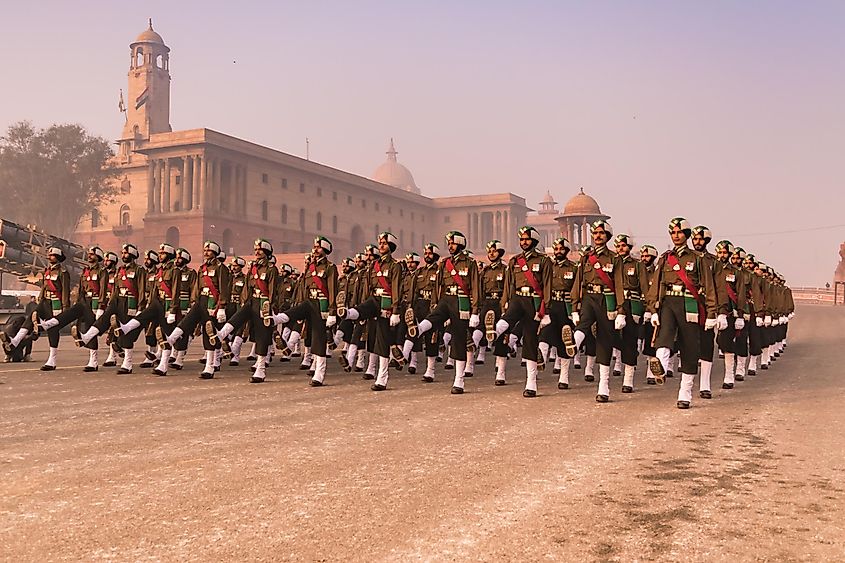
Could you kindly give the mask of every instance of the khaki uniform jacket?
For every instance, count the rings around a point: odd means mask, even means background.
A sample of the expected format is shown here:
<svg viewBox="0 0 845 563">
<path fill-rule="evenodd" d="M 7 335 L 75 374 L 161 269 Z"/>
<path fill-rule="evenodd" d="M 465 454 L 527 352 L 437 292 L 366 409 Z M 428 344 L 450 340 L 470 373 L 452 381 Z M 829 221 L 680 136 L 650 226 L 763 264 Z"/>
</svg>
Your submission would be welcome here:
<svg viewBox="0 0 845 563">
<path fill-rule="evenodd" d="M 621 262 L 619 257 L 612 251 L 605 246 L 597 247 L 590 253 L 584 254 L 580 259 L 576 278 L 572 288 L 573 312 L 580 312 L 580 307 L 584 296 L 587 292 L 588 286 L 602 286 L 609 289 L 596 270 L 601 270 L 613 281 L 615 297 L 617 306 L 617 312 L 622 312 L 625 299 L 624 293 Z M 596 265 L 590 264 L 590 258 L 593 254 L 596 258 Z"/>
<path fill-rule="evenodd" d="M 700 255 L 686 245 L 666 252 L 658 258 L 655 277 L 647 298 L 647 311 L 653 313 L 657 312 L 665 295 L 667 285 L 683 285 L 682 278 L 668 262 L 668 257 L 673 254 L 678 261 L 678 268 L 685 271 L 691 282 L 698 287 L 703 300 L 706 317 L 713 318 L 717 317 L 718 306 L 712 269 Z"/>
<path fill-rule="evenodd" d="M 479 314 L 481 306 L 481 280 L 477 262 L 464 250 L 441 260 L 438 265 L 437 278 L 434 292 L 432 296 L 432 307 L 436 306 L 439 300 L 454 290 L 448 289 L 455 286 L 460 287 L 455 277 L 461 279 L 467 291 L 470 302 L 470 315 Z M 451 264 L 451 269 L 447 269 L 447 262 Z"/>
<path fill-rule="evenodd" d="M 48 266 L 44 273 L 45 280 L 41 288 L 38 300 L 39 302 L 45 298 L 61 300 L 63 309 L 66 310 L 70 307 L 70 277 L 68 271 L 60 262 L 56 264 Z M 57 294 L 53 296 L 53 291 L 48 288 L 47 279 L 51 281 L 56 290 Z"/>
</svg>

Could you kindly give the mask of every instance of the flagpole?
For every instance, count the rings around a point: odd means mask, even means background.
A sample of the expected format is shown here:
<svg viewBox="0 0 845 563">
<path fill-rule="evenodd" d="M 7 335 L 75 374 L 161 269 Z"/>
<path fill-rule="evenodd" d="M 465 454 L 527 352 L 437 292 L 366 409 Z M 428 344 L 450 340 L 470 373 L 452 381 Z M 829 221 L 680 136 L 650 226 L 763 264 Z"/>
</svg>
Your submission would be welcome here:
<svg viewBox="0 0 845 563">
<path fill-rule="evenodd" d="M 309 160 L 310 162 L 310 141 L 308 137 L 306 137 L 306 160 Z"/>
</svg>

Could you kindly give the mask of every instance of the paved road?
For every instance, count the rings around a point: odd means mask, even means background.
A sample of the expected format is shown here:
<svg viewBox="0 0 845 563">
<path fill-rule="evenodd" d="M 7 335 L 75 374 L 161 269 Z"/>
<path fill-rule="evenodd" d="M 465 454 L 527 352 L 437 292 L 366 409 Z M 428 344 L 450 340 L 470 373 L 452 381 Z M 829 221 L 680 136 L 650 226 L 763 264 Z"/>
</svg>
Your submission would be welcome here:
<svg viewBox="0 0 845 563">
<path fill-rule="evenodd" d="M 0 365 L 0 559 L 10 561 L 85 560 L 543 560 L 845 560 L 845 437 L 841 359 L 845 309 L 804 306 L 792 322 L 788 352 L 768 371 L 725 392 L 715 387 L 713 401 L 696 400 L 688 412 L 675 409 L 676 380 L 662 388 L 639 386 L 633 395 L 620 395 L 621 378 L 615 378 L 611 404 L 594 403 L 595 388 L 576 377 L 573 390 L 558 391 L 549 372 L 541 379 L 538 399 L 523 399 L 515 365 L 508 387 L 494 387 L 491 365 L 480 368 L 462 397 L 449 395 L 450 376 L 426 386 L 415 376 L 395 375 L 387 392 L 373 394 L 357 375 L 341 373 L 332 362 L 326 388 L 309 388 L 303 372 L 274 365 L 265 385 L 249 385 L 247 369 L 227 370 L 212 381 L 200 381 L 193 372 L 160 379 L 143 373 L 119 378 L 111 370 L 89 375 L 69 366 L 45 375 L 34 364 Z M 80 353 L 70 347 L 62 357 L 61 366 L 82 365 Z"/>
</svg>

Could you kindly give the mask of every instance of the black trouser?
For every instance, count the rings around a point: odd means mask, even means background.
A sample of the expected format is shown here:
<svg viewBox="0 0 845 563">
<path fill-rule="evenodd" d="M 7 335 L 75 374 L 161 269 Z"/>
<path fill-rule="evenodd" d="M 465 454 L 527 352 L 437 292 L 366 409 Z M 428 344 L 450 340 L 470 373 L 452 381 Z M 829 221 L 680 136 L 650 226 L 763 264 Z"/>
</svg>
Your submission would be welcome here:
<svg viewBox="0 0 845 563">
<path fill-rule="evenodd" d="M 596 347 L 595 351 L 596 361 L 599 365 L 610 366 L 615 340 L 614 322 L 608 318 L 608 314 L 604 293 L 586 293 L 582 299 L 580 310 L 580 321 L 576 329 L 588 335 L 590 334 L 592 325 L 596 324 L 596 332 L 595 339 Z M 587 355 L 591 355 L 588 347 Z"/>
<path fill-rule="evenodd" d="M 251 337 L 254 341 L 256 345 L 256 353 L 259 357 L 267 355 L 272 335 L 272 327 L 265 327 L 261 312 L 260 300 L 256 298 L 250 298 L 246 302 L 227 322 L 233 326 L 233 334 L 246 323 L 249 322 L 251 326 Z"/>
<path fill-rule="evenodd" d="M 48 320 L 54 317 L 51 301 L 50 299 L 42 299 L 37 305 L 36 310 L 38 314 L 38 318 L 42 320 Z M 53 348 L 57 348 L 59 344 L 59 327 L 54 327 L 46 331 L 48 336 L 49 346 Z M 30 315 L 25 320 L 23 327 L 32 334 L 35 329 Z"/>
<path fill-rule="evenodd" d="M 360 320 L 369 320 L 367 339 L 367 350 L 381 357 L 389 357 L 390 353 L 390 347 L 397 344 L 398 327 L 391 327 L 389 321 L 389 312 L 381 310 L 380 298 L 372 296 L 354 308 L 358 311 Z"/>
<path fill-rule="evenodd" d="M 730 354 L 737 353 L 738 344 L 740 331 L 735 330 L 735 324 L 736 318 L 731 313 L 728 317 L 728 328 L 719 332 L 716 338 L 716 342 L 720 351 L 725 354 Z"/>
<path fill-rule="evenodd" d="M 756 326 L 756 318 L 752 314 L 751 319 L 747 324 L 748 342 L 748 347 L 749 355 L 754 356 L 760 355 L 762 352 L 762 340 L 761 327 Z"/>
<path fill-rule="evenodd" d="M 94 325 L 96 318 L 89 303 L 78 301 L 78 302 L 55 317 L 59 323 L 55 328 L 59 331 L 72 322 L 76 321 L 78 330 L 81 334 L 87 332 L 88 328 Z M 93 338 L 84 346 L 91 350 L 98 350 L 98 338 Z"/>
<path fill-rule="evenodd" d="M 655 347 L 672 349 L 677 336 L 680 347 L 681 364 L 680 371 L 687 374 L 696 374 L 700 350 L 701 332 L 700 325 L 696 322 L 690 322 L 686 320 L 685 298 L 681 296 L 665 296 L 658 311 L 660 323 L 658 330 Z"/>
<path fill-rule="evenodd" d="M 703 326 L 700 325 L 700 331 L 699 360 L 713 362 L 715 347 L 715 336 L 713 330 L 705 330 Z"/>
<path fill-rule="evenodd" d="M 3 332 L 5 332 L 9 339 L 13 338 L 17 333 L 26 323 L 26 315 L 11 315 L 3 327 Z M 31 347 L 31 336 L 27 335 L 21 342 L 19 346 L 12 348 L 8 356 L 8 361 L 17 362 L 23 361 L 24 357 L 29 354 L 26 347 Z"/>
<path fill-rule="evenodd" d="M 438 336 L 439 332 L 435 327 L 423 335 L 419 335 L 414 341 L 414 345 L 411 351 L 418 352 L 425 350 L 425 357 L 436 357 L 438 353 Z M 430 299 L 417 298 L 413 304 L 414 315 L 417 322 L 425 318 L 432 312 Z"/>
<path fill-rule="evenodd" d="M 495 315 L 495 323 L 502 317 L 500 300 L 496 299 L 485 299 L 483 303 L 481 314 L 479 316 L 482 323 L 488 311 L 493 311 Z M 492 343 L 494 356 L 501 357 L 507 357 L 510 351 L 507 341 L 507 332 L 501 335 Z M 483 345 L 491 344 L 487 341 L 486 334 L 482 341 Z"/>
<path fill-rule="evenodd" d="M 100 318 L 94 322 L 93 326 L 96 327 L 99 333 L 103 334 L 108 332 L 111 315 L 115 315 L 118 321 L 125 324 L 130 318 L 129 313 L 128 298 L 123 296 L 118 296 L 111 301 Z M 125 349 L 133 349 L 135 343 L 140 333 L 144 328 L 144 322 L 141 326 L 127 334 L 121 334 L 117 342 L 119 347 Z M 156 345 L 154 341 L 152 345 Z"/>
<path fill-rule="evenodd" d="M 620 331 L 619 340 L 621 359 L 622 363 L 627 366 L 636 366 L 638 355 L 638 339 L 640 332 L 640 321 L 635 321 L 632 314 L 626 312 L 626 326 Z M 629 307 L 626 303 L 625 310 L 629 311 Z"/>
<path fill-rule="evenodd" d="M 643 340 L 643 348 L 642 352 L 644 356 L 653 357 L 656 355 L 656 350 L 652 344 L 652 340 L 654 335 L 654 326 L 649 322 L 643 322 L 641 326 L 640 333 Z"/>
<path fill-rule="evenodd" d="M 522 323 L 523 333 L 523 342 L 522 357 L 523 359 L 536 362 L 538 359 L 538 348 L 539 340 L 538 335 L 539 321 L 535 319 L 537 312 L 534 302 L 534 298 L 520 295 L 513 295 L 508 302 L 508 307 L 502 318 L 512 327 L 518 322 Z"/>
<path fill-rule="evenodd" d="M 453 295 L 446 295 L 441 297 L 436 306 L 426 318 L 433 325 L 431 330 L 435 335 L 447 320 L 450 322 L 449 329 L 452 335 L 450 350 L 450 356 L 453 360 L 460 361 L 467 361 L 467 352 L 466 348 L 468 329 L 468 319 L 461 319 L 458 301 L 458 297 Z"/>
<path fill-rule="evenodd" d="M 149 346 L 156 346 L 157 344 L 154 331 L 151 338 L 150 332 L 156 326 L 160 326 L 164 337 L 169 337 L 177 323 L 169 324 L 167 321 L 167 311 L 165 311 L 164 304 L 159 299 L 154 297 L 149 303 L 146 308 L 134 317 L 140 323 L 142 328 L 145 324 L 150 324 L 147 334 L 147 339 L 146 341 Z M 187 335 L 183 335 L 182 339 L 187 339 Z M 101 320 L 105 318 L 104 314 Z M 186 348 L 177 348 L 183 350 Z"/>
<path fill-rule="evenodd" d="M 208 309 L 208 296 L 200 295 L 198 300 L 177 325 L 182 330 L 183 334 L 174 347 L 178 351 L 186 351 L 189 340 L 189 336 L 195 332 L 197 326 L 204 327 L 207 321 L 211 321 L 215 329 L 219 330 L 220 326 L 217 321 L 216 316 L 212 316 Z M 205 330 L 201 330 L 203 346 L 204 351 L 213 351 L 221 347 L 219 340 L 216 346 L 212 345 Z"/>
<path fill-rule="evenodd" d="M 354 322 L 347 319 L 344 319 L 337 324 L 337 330 L 343 334 L 342 341 L 348 344 L 352 344 L 353 335 L 355 330 L 355 326 Z"/>
<path fill-rule="evenodd" d="M 313 355 L 326 356 L 327 340 L 326 320 L 322 318 L 319 301 L 312 299 L 307 299 L 284 312 L 292 322 L 305 321 L 308 329 L 306 336 L 305 345 L 309 347 Z"/>
<path fill-rule="evenodd" d="M 569 317 L 565 301 L 559 300 L 552 300 L 550 303 L 550 310 L 546 312 L 549 313 L 551 318 L 551 323 L 540 330 L 539 341 L 547 344 L 556 348 L 559 357 L 564 358 L 568 358 L 562 338 L 562 329 L 564 325 L 574 326 Z"/>
</svg>

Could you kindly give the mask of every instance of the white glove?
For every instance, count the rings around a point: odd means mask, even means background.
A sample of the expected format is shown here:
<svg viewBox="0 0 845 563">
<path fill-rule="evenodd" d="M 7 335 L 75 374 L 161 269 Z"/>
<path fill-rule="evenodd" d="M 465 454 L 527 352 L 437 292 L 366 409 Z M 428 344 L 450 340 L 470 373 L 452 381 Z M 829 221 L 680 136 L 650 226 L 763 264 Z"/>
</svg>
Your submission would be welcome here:
<svg viewBox="0 0 845 563">
<path fill-rule="evenodd" d="M 705 320 L 705 330 L 713 330 L 717 325 L 717 319 L 713 319 L 709 318 Z"/>
<path fill-rule="evenodd" d="M 329 315 L 326 320 L 326 327 L 329 328 L 333 326 L 337 323 L 337 317 L 334 315 Z"/>
<path fill-rule="evenodd" d="M 571 315 L 571 319 L 573 323 L 573 324 L 578 325 L 580 321 L 580 314 L 577 312 L 573 312 Z"/>
<path fill-rule="evenodd" d="M 652 317 L 652 313 L 648 312 L 645 312 L 643 316 L 643 321 L 645 322 L 649 322 Z"/>
<path fill-rule="evenodd" d="M 218 309 L 216 313 L 216 318 L 218 323 L 222 324 L 226 322 L 226 313 L 224 309 Z"/>
<path fill-rule="evenodd" d="M 617 314 L 614 323 L 615 330 L 621 330 L 625 327 L 627 323 L 626 318 L 625 316 L 621 314 Z"/>
<path fill-rule="evenodd" d="M 552 320 L 548 314 L 544 314 L 540 321 L 540 326 L 541 328 L 551 324 Z"/>
<path fill-rule="evenodd" d="M 469 326 L 472 328 L 478 327 L 480 323 L 480 319 L 478 314 L 472 314 L 470 317 L 469 322 Z"/>
<path fill-rule="evenodd" d="M 95 317 L 96 319 L 100 319 L 104 312 L 102 309 L 97 309 L 95 312 Z"/>
<path fill-rule="evenodd" d="M 770 315 L 766 315 L 764 319 L 764 326 L 768 327 L 771 326 L 772 322 L 772 318 Z"/>
<path fill-rule="evenodd" d="M 727 316 L 723 314 L 721 314 L 717 316 L 717 326 L 719 331 L 722 331 L 727 329 L 728 325 Z"/>
<path fill-rule="evenodd" d="M 400 316 L 397 314 L 391 314 L 389 322 L 390 322 L 390 326 L 393 327 L 397 326 L 400 322 Z"/>
<path fill-rule="evenodd" d="M 737 330 L 741 330 L 745 327 L 745 322 L 743 318 L 737 318 L 735 321 L 735 329 Z"/>
<path fill-rule="evenodd" d="M 755 318 L 756 326 L 759 327 L 763 327 L 764 323 L 763 318 L 759 317 L 757 317 Z"/>
<path fill-rule="evenodd" d="M 781 325 L 787 324 L 789 319 L 785 316 L 781 316 L 779 320 Z"/>
<path fill-rule="evenodd" d="M 787 317 L 788 317 L 789 321 L 790 320 L 794 318 L 795 314 L 794 312 L 790 312 Z"/>
<path fill-rule="evenodd" d="M 176 321 L 176 314 L 171 312 L 166 315 L 166 323 L 169 324 L 174 324 Z"/>
<path fill-rule="evenodd" d="M 660 315 L 656 313 L 652 315 L 650 320 L 652 325 L 656 328 L 660 325 L 659 316 Z"/>
<path fill-rule="evenodd" d="M 774 318 L 772 321 L 772 326 L 778 326 L 780 323 L 779 318 Z"/>
</svg>

